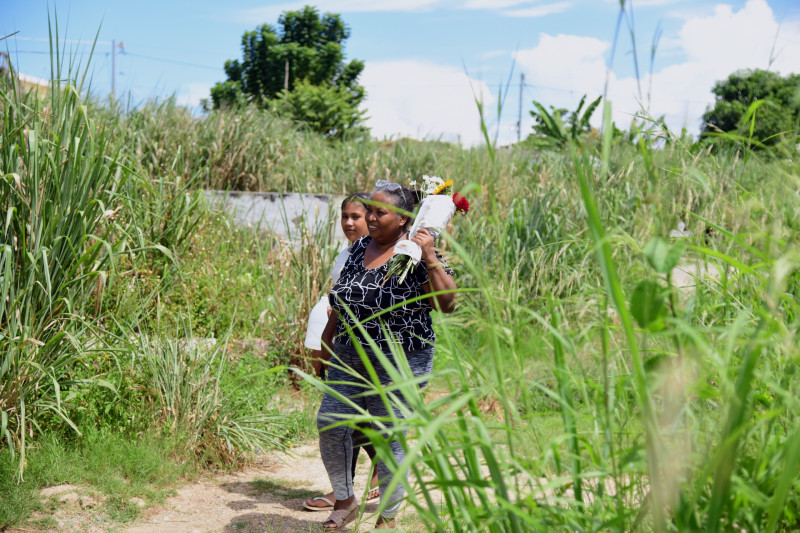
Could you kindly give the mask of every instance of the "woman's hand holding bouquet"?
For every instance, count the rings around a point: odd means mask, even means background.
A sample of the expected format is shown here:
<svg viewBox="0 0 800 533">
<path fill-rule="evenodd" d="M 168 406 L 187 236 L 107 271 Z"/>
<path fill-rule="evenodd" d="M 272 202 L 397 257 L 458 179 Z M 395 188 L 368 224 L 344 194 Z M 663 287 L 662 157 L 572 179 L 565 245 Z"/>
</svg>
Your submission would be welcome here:
<svg viewBox="0 0 800 533">
<path fill-rule="evenodd" d="M 386 279 L 399 275 L 399 283 L 402 284 L 409 272 L 422 260 L 429 264 L 437 262 L 433 245 L 456 212 L 463 214 L 469 211 L 469 204 L 466 198 L 458 193 L 452 194 L 453 180 L 445 181 L 438 177 L 423 176 L 423 187 L 422 192 L 426 195 L 423 199 L 412 226 L 409 232 L 409 239 L 398 242 L 394 249 L 395 256 L 390 260 Z M 416 186 L 415 181 L 409 185 Z"/>
</svg>

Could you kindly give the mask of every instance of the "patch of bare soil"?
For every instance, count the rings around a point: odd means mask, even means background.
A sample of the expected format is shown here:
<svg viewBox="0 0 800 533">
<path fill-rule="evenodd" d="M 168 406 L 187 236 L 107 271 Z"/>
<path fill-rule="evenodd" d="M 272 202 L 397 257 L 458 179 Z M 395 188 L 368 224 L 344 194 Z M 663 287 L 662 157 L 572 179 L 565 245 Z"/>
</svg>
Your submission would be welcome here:
<svg viewBox="0 0 800 533">
<path fill-rule="evenodd" d="M 59 531 L 148 533 L 263 532 L 278 533 L 301 532 L 319 532 L 328 512 L 311 512 L 303 509 L 304 499 L 329 492 L 330 486 L 315 443 L 293 449 L 291 455 L 275 455 L 256 465 L 228 474 L 208 475 L 177 489 L 175 494 L 163 504 L 143 510 L 139 519 L 134 524 L 113 524 L 103 520 L 95 508 L 103 497 L 81 487 L 65 486 L 46 488 L 41 498 L 51 501 L 52 514 L 37 515 L 25 526 L 9 530 L 9 533 Z M 369 531 L 374 527 L 376 504 L 367 504 L 361 518 L 349 525 L 348 531 Z M 366 485 L 369 466 L 364 453 L 361 458 L 355 482 L 358 492 Z M 356 493 L 360 501 L 363 494 Z"/>
<path fill-rule="evenodd" d="M 24 526 L 5 530 L 9 533 L 18 533 L 34 531 L 85 531 L 91 533 L 106 531 L 102 524 L 103 518 L 99 510 L 106 497 L 86 487 L 68 484 L 62 484 L 43 489 L 39 492 L 39 496 L 42 501 L 46 511 L 37 511 L 31 517 L 28 524 Z"/>
</svg>

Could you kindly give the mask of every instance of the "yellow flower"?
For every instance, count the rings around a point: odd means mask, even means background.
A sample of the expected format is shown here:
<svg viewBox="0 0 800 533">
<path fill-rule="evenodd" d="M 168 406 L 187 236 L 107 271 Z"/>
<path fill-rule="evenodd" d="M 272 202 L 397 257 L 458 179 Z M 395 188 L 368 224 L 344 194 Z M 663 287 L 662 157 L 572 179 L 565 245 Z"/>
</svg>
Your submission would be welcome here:
<svg viewBox="0 0 800 533">
<path fill-rule="evenodd" d="M 447 189 L 453 185 L 453 180 L 448 180 L 439 186 L 434 190 L 433 194 L 439 194 Z"/>
</svg>

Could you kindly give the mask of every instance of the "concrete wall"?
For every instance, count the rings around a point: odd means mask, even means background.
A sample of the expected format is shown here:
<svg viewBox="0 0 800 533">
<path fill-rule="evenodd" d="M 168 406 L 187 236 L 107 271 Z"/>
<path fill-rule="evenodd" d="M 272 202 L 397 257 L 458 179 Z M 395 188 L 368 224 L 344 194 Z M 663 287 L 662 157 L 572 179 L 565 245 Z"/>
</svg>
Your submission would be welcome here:
<svg viewBox="0 0 800 533">
<path fill-rule="evenodd" d="M 232 215 L 234 222 L 239 225 L 273 232 L 288 240 L 298 240 L 303 226 L 315 233 L 324 230 L 326 224 L 332 224 L 335 230 L 335 236 L 340 240 L 345 240 L 339 221 L 341 201 L 345 198 L 341 195 L 259 192 L 215 191 L 204 191 L 205 200 L 210 204 Z"/>
</svg>

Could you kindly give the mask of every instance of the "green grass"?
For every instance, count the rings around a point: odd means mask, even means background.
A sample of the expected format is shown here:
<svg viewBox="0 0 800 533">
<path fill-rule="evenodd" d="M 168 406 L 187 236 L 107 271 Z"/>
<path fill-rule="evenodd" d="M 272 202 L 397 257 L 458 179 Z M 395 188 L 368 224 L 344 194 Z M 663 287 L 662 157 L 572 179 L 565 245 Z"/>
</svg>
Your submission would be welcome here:
<svg viewBox="0 0 800 533">
<path fill-rule="evenodd" d="M 134 441 L 124 436 L 86 434 L 82 438 L 68 441 L 52 435 L 43 436 L 31 447 L 27 456 L 26 479 L 24 484 L 18 486 L 14 474 L 16 466 L 7 453 L 0 457 L 0 495 L 4 503 L 0 508 L 0 529 L 23 522 L 32 511 L 44 511 L 56 504 L 41 501 L 37 494 L 40 489 L 66 483 L 92 489 L 107 497 L 96 511 L 112 521 L 130 521 L 137 517 L 139 509 L 131 500 L 138 497 L 149 504 L 163 502 L 176 482 L 198 472 L 196 464 L 189 462 L 175 462 L 172 454 L 177 451 L 176 443 L 166 439 L 155 439 L 150 435 Z"/>
</svg>

